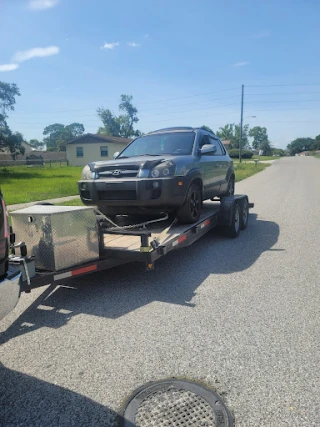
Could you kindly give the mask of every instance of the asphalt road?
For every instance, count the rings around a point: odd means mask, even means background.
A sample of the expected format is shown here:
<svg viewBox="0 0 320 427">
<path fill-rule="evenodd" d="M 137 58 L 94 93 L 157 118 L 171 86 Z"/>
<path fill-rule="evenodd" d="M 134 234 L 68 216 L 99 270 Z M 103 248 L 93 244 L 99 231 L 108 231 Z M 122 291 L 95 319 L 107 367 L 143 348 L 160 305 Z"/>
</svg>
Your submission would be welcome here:
<svg viewBox="0 0 320 427">
<path fill-rule="evenodd" d="M 224 238 L 212 232 L 190 247 L 170 254 L 158 261 L 155 272 L 145 273 L 139 265 L 124 266 L 70 281 L 70 288 L 42 289 L 23 295 L 16 309 L 0 323 L 1 340 L 0 355 L 0 426 L 112 426 L 114 417 L 124 399 L 136 388 L 146 382 L 176 376 L 202 380 L 214 387 L 235 415 L 237 427 L 320 426 L 320 291 L 319 239 L 320 233 L 320 160 L 308 157 L 281 159 L 259 174 L 237 184 L 237 193 L 247 193 L 256 206 L 251 211 L 249 227 L 235 240 Z"/>
</svg>

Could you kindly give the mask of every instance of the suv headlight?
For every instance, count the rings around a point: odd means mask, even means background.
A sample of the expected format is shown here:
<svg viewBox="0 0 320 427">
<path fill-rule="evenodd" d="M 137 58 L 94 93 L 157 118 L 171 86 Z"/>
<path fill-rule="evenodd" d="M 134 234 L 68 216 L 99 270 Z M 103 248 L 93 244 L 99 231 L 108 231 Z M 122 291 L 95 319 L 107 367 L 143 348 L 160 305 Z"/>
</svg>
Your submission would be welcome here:
<svg viewBox="0 0 320 427">
<path fill-rule="evenodd" d="M 97 177 L 97 172 L 94 172 L 90 170 L 90 166 L 88 165 L 86 165 L 83 169 L 81 175 L 81 179 L 84 180 L 96 179 Z"/>
<path fill-rule="evenodd" d="M 156 166 L 152 169 L 150 170 L 149 177 L 156 178 L 172 177 L 175 173 L 176 165 L 173 161 L 164 161 Z"/>
</svg>

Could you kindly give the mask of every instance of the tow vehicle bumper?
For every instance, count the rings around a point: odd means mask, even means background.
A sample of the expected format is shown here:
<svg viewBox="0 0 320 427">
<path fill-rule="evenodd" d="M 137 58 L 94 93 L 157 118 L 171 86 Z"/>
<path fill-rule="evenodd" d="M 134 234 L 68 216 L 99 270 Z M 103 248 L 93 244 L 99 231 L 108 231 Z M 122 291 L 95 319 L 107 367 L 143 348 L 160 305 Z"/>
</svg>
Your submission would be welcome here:
<svg viewBox="0 0 320 427">
<path fill-rule="evenodd" d="M 0 319 L 6 316 L 10 311 L 14 309 L 19 299 L 21 291 L 20 285 L 21 277 L 21 273 L 19 270 L 15 270 L 9 269 L 7 275 L 4 279 L 0 281 Z"/>
</svg>

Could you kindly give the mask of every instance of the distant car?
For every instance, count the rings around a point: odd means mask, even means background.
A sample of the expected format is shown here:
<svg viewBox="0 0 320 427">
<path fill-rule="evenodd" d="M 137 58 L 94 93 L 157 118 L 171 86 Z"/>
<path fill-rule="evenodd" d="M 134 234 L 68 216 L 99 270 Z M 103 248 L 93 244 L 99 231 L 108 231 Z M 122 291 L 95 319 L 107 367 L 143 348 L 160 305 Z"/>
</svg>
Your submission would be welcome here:
<svg viewBox="0 0 320 427">
<path fill-rule="evenodd" d="M 114 160 L 93 162 L 84 167 L 81 179 L 78 183 L 81 200 L 86 205 L 96 205 L 101 212 L 108 216 L 123 215 L 136 215 L 151 214 L 163 212 L 175 212 L 180 223 L 193 223 L 199 219 L 203 200 L 230 195 L 234 194 L 235 178 L 233 163 L 221 141 L 214 134 L 201 129 L 188 127 L 162 129 L 134 139 L 121 153 L 116 153 Z"/>
</svg>

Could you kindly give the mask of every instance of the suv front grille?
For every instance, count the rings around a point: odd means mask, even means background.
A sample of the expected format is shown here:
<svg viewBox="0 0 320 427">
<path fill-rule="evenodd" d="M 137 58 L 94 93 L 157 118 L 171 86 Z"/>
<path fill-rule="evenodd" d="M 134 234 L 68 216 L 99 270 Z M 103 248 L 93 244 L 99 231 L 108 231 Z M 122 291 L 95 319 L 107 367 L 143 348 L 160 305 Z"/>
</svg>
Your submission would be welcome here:
<svg viewBox="0 0 320 427">
<path fill-rule="evenodd" d="M 121 165 L 123 166 L 117 166 L 107 167 L 107 168 L 100 171 L 98 171 L 99 178 L 113 178 L 118 179 L 116 178 L 136 177 L 138 173 L 139 169 L 139 165 L 125 165 L 127 166 Z"/>
<path fill-rule="evenodd" d="M 125 191 L 99 191 L 98 194 L 98 199 L 101 201 L 105 200 L 106 201 L 110 200 L 114 201 L 121 200 L 137 200 L 136 191 L 134 190 L 127 190 Z"/>
</svg>

